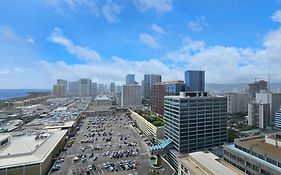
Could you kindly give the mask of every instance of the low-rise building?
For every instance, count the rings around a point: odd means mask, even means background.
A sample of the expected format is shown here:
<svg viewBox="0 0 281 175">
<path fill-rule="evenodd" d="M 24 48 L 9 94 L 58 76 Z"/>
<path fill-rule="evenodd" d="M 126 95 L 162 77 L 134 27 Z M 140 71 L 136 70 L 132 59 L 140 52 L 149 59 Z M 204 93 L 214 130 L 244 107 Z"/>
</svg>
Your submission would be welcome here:
<svg viewBox="0 0 281 175">
<path fill-rule="evenodd" d="M 179 157 L 178 160 L 179 164 L 178 175 L 245 175 L 247 174 L 237 168 L 226 162 L 215 155 L 209 152 L 202 152 L 201 151 L 197 152 L 191 153 L 185 156 Z"/>
<path fill-rule="evenodd" d="M 137 125 L 142 132 L 148 136 L 153 136 L 154 139 L 163 139 L 164 137 L 164 127 L 162 126 L 156 126 L 152 124 L 152 123 L 147 120 L 142 116 L 135 112 L 130 109 L 129 110 L 131 113 L 131 117 L 135 122 L 136 120 Z"/>
<path fill-rule="evenodd" d="M 234 140 L 234 144 L 226 144 L 223 146 L 224 150 L 223 155 L 224 160 L 228 162 L 237 167 L 248 174 L 253 175 L 281 175 L 281 136 L 279 132 L 274 134 L 270 134 L 265 136 L 256 136 L 237 139 Z"/>
<path fill-rule="evenodd" d="M 66 139 L 66 132 L 68 132 L 64 130 L 48 131 L 32 131 L 23 130 L 25 131 L 15 133 L 5 134 L 0 134 L 0 140 L 1 144 L 0 151 L 0 175 L 46 175 L 50 169 L 52 165 L 52 158 L 64 147 Z"/>
</svg>

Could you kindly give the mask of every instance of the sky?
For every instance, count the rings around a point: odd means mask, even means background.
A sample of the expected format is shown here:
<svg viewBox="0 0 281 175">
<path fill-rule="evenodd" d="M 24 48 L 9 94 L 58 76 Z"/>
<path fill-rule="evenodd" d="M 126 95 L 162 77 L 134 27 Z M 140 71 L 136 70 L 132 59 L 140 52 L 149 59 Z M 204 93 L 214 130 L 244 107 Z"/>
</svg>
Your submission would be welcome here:
<svg viewBox="0 0 281 175">
<path fill-rule="evenodd" d="M 126 74 L 131 73 L 135 74 L 138 82 L 142 80 L 144 74 L 162 74 L 162 81 L 179 80 L 184 80 L 184 70 L 205 70 L 207 83 L 219 83 L 223 84 L 236 83 L 248 83 L 257 78 L 263 78 L 270 73 L 272 82 L 281 82 L 281 0 L 218 0 L 214 1 L 204 0 L 27 0 L 23 1 L 13 0 L 0 0 L 0 89 L 12 89 L 31 88 L 50 89 L 58 78 L 70 81 L 74 81 L 80 78 L 89 78 L 95 82 L 108 84 L 113 81 L 117 84 L 124 84 Z"/>
</svg>

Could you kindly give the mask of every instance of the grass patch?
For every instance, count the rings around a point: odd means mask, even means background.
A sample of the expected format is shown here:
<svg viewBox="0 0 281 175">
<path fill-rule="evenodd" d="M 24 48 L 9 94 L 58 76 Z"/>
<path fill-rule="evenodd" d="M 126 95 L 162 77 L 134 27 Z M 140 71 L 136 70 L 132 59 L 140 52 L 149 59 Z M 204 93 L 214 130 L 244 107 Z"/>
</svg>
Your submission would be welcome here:
<svg viewBox="0 0 281 175">
<path fill-rule="evenodd" d="M 143 117 L 148 121 L 154 125 L 155 126 L 163 126 L 164 124 L 164 123 L 163 119 L 159 117 L 154 113 L 150 111 L 136 110 L 135 112 L 142 116 Z"/>
</svg>

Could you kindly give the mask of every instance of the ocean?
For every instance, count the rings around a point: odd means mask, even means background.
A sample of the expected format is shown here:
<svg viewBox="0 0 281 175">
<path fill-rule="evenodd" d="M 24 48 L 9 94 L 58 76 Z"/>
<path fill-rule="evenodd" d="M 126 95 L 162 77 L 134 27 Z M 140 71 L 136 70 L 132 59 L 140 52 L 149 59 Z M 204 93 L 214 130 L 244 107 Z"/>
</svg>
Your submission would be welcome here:
<svg viewBox="0 0 281 175">
<path fill-rule="evenodd" d="M 48 92 L 51 90 L 37 89 L 0 89 L 0 100 L 3 100 L 16 97 L 21 97 L 28 96 L 29 94 L 29 92 Z"/>
</svg>

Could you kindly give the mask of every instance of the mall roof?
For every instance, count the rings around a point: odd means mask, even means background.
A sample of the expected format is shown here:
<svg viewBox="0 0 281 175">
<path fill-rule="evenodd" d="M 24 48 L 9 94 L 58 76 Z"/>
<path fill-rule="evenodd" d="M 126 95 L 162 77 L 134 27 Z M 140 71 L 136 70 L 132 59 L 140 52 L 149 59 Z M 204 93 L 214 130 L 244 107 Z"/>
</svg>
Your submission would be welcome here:
<svg viewBox="0 0 281 175">
<path fill-rule="evenodd" d="M 45 138 L 39 139 L 35 139 L 36 135 L 34 134 L 25 134 L 21 136 L 12 137 L 11 142 L 6 145 L 2 148 L 0 150 L 0 169 L 5 168 L 24 165 L 34 164 L 43 162 L 53 150 L 56 146 L 66 134 L 68 130 L 59 130 L 61 131 L 56 130 L 58 131 L 46 132 L 43 134 L 47 137 Z"/>
</svg>

